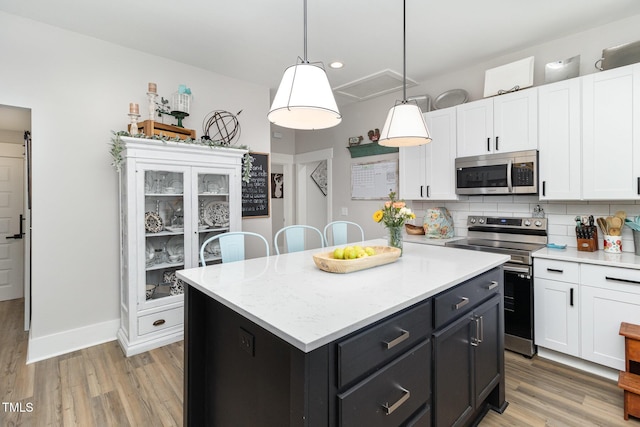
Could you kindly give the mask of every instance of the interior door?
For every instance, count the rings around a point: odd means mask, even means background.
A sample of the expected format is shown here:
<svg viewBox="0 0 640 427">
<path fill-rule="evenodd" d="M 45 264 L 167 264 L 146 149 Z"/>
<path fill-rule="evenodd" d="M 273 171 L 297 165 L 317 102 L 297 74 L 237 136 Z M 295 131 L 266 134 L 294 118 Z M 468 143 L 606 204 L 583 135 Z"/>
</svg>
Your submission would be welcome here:
<svg viewBox="0 0 640 427">
<path fill-rule="evenodd" d="M 0 301 L 20 298 L 24 297 L 24 242 L 22 238 L 24 229 L 23 208 L 24 193 L 23 188 L 23 159 L 14 157 L 0 157 Z"/>
</svg>

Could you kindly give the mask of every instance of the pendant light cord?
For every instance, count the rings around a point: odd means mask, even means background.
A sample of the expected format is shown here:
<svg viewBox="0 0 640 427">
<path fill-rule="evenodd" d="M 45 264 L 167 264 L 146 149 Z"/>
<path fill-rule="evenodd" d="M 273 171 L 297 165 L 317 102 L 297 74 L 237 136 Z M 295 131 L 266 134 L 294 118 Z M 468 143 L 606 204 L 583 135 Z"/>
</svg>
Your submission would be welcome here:
<svg viewBox="0 0 640 427">
<path fill-rule="evenodd" d="M 406 88 L 406 0 L 403 0 L 403 103 L 407 103 Z M 305 5 L 307 1 L 305 0 Z"/>
<path fill-rule="evenodd" d="M 303 62 L 308 64 L 307 49 L 307 0 L 304 0 L 303 5 L 304 23 L 303 28 L 304 34 L 303 38 L 304 42 L 304 58 Z"/>
</svg>

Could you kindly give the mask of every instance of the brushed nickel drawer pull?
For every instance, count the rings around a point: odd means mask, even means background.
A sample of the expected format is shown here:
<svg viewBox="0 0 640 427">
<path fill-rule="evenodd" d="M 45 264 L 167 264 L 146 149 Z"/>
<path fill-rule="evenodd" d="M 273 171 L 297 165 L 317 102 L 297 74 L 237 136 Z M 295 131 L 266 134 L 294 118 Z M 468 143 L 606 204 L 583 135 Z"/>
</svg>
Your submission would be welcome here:
<svg viewBox="0 0 640 427">
<path fill-rule="evenodd" d="M 491 282 L 487 289 L 490 290 L 492 290 L 498 287 L 498 285 L 499 285 L 497 281 L 491 281 Z"/>
<path fill-rule="evenodd" d="M 390 406 L 388 402 L 382 405 L 386 415 L 390 415 L 392 413 L 397 409 L 410 398 L 410 391 L 405 389 L 401 387 L 398 388 L 403 392 L 403 393 L 402 397 L 397 401 L 391 405 Z"/>
<path fill-rule="evenodd" d="M 466 305 L 469 303 L 469 298 L 465 297 L 462 297 L 462 300 L 458 303 L 453 306 L 454 309 L 457 310 Z"/>
<path fill-rule="evenodd" d="M 405 330 L 401 330 L 401 335 L 391 341 L 387 342 L 388 341 L 384 341 L 382 342 L 386 345 L 386 349 L 390 349 L 401 343 L 406 340 L 410 337 L 410 335 L 409 331 Z"/>
<path fill-rule="evenodd" d="M 153 326 L 158 326 L 163 325 L 166 321 L 164 319 L 161 319 L 157 320 L 153 322 Z"/>
</svg>

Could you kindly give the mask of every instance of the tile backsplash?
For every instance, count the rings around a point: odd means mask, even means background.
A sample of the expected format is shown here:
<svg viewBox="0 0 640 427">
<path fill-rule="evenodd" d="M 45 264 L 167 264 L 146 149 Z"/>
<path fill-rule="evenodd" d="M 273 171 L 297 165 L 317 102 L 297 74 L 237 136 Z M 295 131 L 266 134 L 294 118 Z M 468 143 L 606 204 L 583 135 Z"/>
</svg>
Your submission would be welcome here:
<svg viewBox="0 0 640 427">
<path fill-rule="evenodd" d="M 427 202 L 423 201 L 407 201 L 416 214 L 416 224 L 420 224 L 424 216 L 426 209 L 444 206 L 449 210 L 453 218 L 456 236 L 467 236 L 466 220 L 469 215 L 501 216 L 533 216 L 533 210 L 538 204 L 543 209 L 548 220 L 548 239 L 549 243 L 564 244 L 571 247 L 578 247 L 575 232 L 575 216 L 592 215 L 596 218 L 612 215 L 621 210 L 626 212 L 627 217 L 632 217 L 640 215 L 640 202 L 628 201 L 586 201 L 552 202 L 540 201 L 536 195 L 532 196 L 460 196 L 460 200 L 454 201 Z M 622 244 L 623 252 L 635 252 L 632 231 L 629 227 L 623 227 L 622 238 Z M 599 229 L 599 249 L 603 248 L 602 235 Z"/>
</svg>

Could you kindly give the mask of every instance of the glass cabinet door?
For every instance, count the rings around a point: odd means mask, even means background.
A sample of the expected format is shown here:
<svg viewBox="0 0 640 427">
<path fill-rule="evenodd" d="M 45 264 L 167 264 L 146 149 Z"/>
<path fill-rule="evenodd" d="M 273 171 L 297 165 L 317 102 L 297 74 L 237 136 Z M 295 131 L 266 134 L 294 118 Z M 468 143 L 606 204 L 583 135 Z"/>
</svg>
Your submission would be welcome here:
<svg viewBox="0 0 640 427">
<path fill-rule="evenodd" d="M 229 172 L 222 170 L 199 170 L 197 173 L 197 204 L 198 240 L 197 249 L 198 265 L 201 265 L 199 257 L 200 249 L 203 243 L 208 239 L 219 234 L 227 232 L 231 230 L 230 201 Z M 221 263 L 221 254 L 219 242 L 216 240 L 206 246 L 204 252 L 205 264 Z"/>
<path fill-rule="evenodd" d="M 145 289 L 140 289 L 139 301 L 145 301 L 145 304 L 152 304 L 154 300 L 184 294 L 184 283 L 176 277 L 175 271 L 185 268 L 185 250 L 186 246 L 185 219 L 185 184 L 189 171 L 149 165 L 149 169 L 139 170 L 140 175 L 144 177 L 144 219 L 142 223 L 144 239 L 144 270 L 145 280 L 140 282 L 146 285 Z"/>
</svg>

